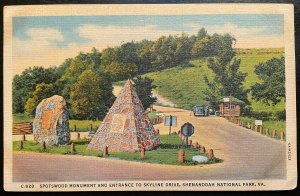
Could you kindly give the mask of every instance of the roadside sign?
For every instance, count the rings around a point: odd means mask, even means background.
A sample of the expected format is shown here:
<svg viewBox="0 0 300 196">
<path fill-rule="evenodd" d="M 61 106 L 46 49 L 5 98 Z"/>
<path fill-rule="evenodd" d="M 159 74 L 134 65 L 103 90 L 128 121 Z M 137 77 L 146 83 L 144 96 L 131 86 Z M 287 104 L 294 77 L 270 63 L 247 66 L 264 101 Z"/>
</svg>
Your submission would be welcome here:
<svg viewBox="0 0 300 196">
<path fill-rule="evenodd" d="M 255 125 L 258 125 L 262 126 L 262 120 L 255 120 Z"/>
<path fill-rule="evenodd" d="M 224 99 L 223 97 L 223 102 L 230 102 L 230 98 L 226 97 Z"/>
<path fill-rule="evenodd" d="M 181 133 L 186 137 L 188 137 L 194 134 L 194 126 L 190 123 L 189 122 L 185 123 L 184 125 L 182 125 L 181 129 Z"/>
<path fill-rule="evenodd" d="M 170 116 L 172 115 L 168 116 L 165 116 L 164 125 L 167 126 L 177 126 L 177 117 L 175 116 Z"/>
</svg>

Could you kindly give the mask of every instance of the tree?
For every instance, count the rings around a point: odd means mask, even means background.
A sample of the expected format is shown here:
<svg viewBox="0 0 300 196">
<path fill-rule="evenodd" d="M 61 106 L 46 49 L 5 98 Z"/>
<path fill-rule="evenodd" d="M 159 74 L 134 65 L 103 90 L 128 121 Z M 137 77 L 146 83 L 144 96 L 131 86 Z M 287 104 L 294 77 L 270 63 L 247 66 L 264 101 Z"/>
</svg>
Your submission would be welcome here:
<svg viewBox="0 0 300 196">
<path fill-rule="evenodd" d="M 26 102 L 35 89 L 37 84 L 43 83 L 48 84 L 53 83 L 57 80 L 59 76 L 56 73 L 56 68 L 50 68 L 46 69 L 42 67 L 32 67 L 34 68 L 30 68 L 23 70 L 22 74 L 14 76 L 12 85 L 13 101 L 13 113 L 23 113 L 24 111 L 24 107 Z"/>
<path fill-rule="evenodd" d="M 132 63 L 134 64 L 138 63 L 137 48 L 137 44 L 136 44 L 133 42 L 128 42 L 124 44 L 123 44 L 119 47 L 116 48 L 116 58 L 115 62 L 122 63 Z"/>
<path fill-rule="evenodd" d="M 144 73 L 151 72 L 153 68 L 152 69 L 151 58 L 151 48 L 153 44 L 153 42 L 145 39 L 137 43 L 136 48 L 137 46 L 137 54 L 138 60 L 137 64 L 138 68 L 138 74 L 142 74 Z"/>
<path fill-rule="evenodd" d="M 36 85 L 36 89 L 35 90 L 31 95 L 28 100 L 27 100 L 24 108 L 26 113 L 33 115 L 35 114 L 36 108 L 37 106 L 43 99 L 48 98 L 56 94 L 57 92 L 55 87 L 53 84 L 49 84 L 41 83 Z"/>
<path fill-rule="evenodd" d="M 106 66 L 105 69 L 106 73 L 110 74 L 113 80 L 116 81 L 123 80 L 131 78 L 135 75 L 137 74 L 137 66 L 133 63 L 120 63 L 114 62 L 111 64 Z"/>
<path fill-rule="evenodd" d="M 205 96 L 205 100 L 209 101 L 213 105 L 216 107 L 218 102 L 222 96 L 227 96 L 231 95 L 245 102 L 246 104 L 249 103 L 247 99 L 247 91 L 244 89 L 243 84 L 247 75 L 247 74 L 239 71 L 241 60 L 235 58 L 235 52 L 232 47 L 232 43 L 234 38 L 228 35 L 229 36 L 225 36 L 225 40 L 223 44 L 223 49 L 219 51 L 217 56 L 209 59 L 208 62 L 208 67 L 213 71 L 214 75 L 213 80 L 209 81 L 207 76 L 204 77 L 205 81 L 208 86 L 204 91 Z"/>
<path fill-rule="evenodd" d="M 204 38 L 208 37 L 208 35 L 206 29 L 202 27 L 198 32 L 197 35 L 197 39 L 200 40 L 204 39 Z"/>
<path fill-rule="evenodd" d="M 206 36 L 205 38 L 197 40 L 193 45 L 192 48 L 191 52 L 193 57 L 204 57 L 209 56 L 208 52 L 208 48 L 207 48 L 209 41 L 209 40 Z"/>
<path fill-rule="evenodd" d="M 175 52 L 175 56 L 176 58 L 174 59 L 178 64 L 189 61 L 191 57 L 191 55 L 192 43 L 187 34 L 182 33 L 181 36 L 175 36 L 176 48 Z"/>
<path fill-rule="evenodd" d="M 133 81 L 135 85 L 135 87 L 137 94 L 143 105 L 143 108 L 146 109 L 153 104 L 156 100 L 156 98 L 154 97 L 152 97 L 152 89 L 156 87 L 156 86 L 152 84 L 153 82 L 153 80 L 147 77 L 143 78 L 141 76 L 137 76 L 137 77 L 133 79 Z"/>
<path fill-rule="evenodd" d="M 110 48 L 107 48 L 102 51 L 101 59 L 101 63 L 105 68 L 105 66 L 110 64 L 114 62 L 117 62 L 117 56 L 116 49 L 114 48 L 108 47 Z"/>
<path fill-rule="evenodd" d="M 96 72 L 96 71 L 101 70 L 101 54 L 97 49 L 93 48 L 92 47 L 91 53 L 85 53 L 81 52 L 74 58 L 67 61 L 62 65 L 65 66 L 66 62 L 68 65 L 60 79 L 56 82 L 56 84 L 59 88 L 62 96 L 64 97 L 66 101 L 68 106 L 70 106 L 70 94 L 72 85 L 76 82 L 77 82 L 79 76 L 85 71 L 90 69 Z"/>
<path fill-rule="evenodd" d="M 113 102 L 115 98 L 112 92 L 112 84 L 107 77 L 98 75 L 89 69 L 85 71 L 78 77 L 78 81 L 72 86 L 70 98 L 71 98 L 71 105 L 72 111 L 76 116 L 77 118 L 82 119 L 90 119 L 94 120 L 103 118 L 106 113 Z"/>
<path fill-rule="evenodd" d="M 251 93 L 253 97 L 256 101 L 261 101 L 267 104 L 270 104 L 275 105 L 281 101 L 283 99 L 285 102 L 285 61 L 284 57 L 279 57 L 281 58 L 273 58 L 264 63 L 259 63 L 259 64 L 255 66 L 255 72 L 260 80 L 263 82 L 259 83 L 255 83 L 251 88 Z"/>
</svg>

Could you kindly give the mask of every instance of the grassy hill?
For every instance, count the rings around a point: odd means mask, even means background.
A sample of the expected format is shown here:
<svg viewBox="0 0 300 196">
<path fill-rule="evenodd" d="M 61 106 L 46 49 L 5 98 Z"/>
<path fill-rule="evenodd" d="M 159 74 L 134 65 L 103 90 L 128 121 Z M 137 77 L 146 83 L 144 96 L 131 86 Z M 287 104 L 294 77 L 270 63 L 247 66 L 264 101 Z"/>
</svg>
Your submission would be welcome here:
<svg viewBox="0 0 300 196">
<path fill-rule="evenodd" d="M 197 60 L 191 60 L 191 67 L 176 67 L 157 72 L 149 73 L 144 75 L 154 80 L 154 84 L 157 86 L 156 91 L 161 95 L 169 99 L 177 104 L 181 108 L 187 109 L 191 109 L 194 105 L 199 104 L 207 104 L 207 102 L 203 100 L 203 95 L 202 91 L 207 87 L 206 83 L 204 81 L 204 75 L 207 75 L 209 78 L 213 76 L 213 74 L 207 66 L 207 59 L 199 59 Z M 237 52 L 237 58 L 241 58 L 241 62 L 240 71 L 247 73 L 246 81 L 245 81 L 244 85 L 246 89 L 249 89 L 254 83 L 259 81 L 254 71 L 256 64 L 264 62 L 274 57 L 278 57 L 284 54 L 283 49 L 239 49 Z M 263 112 L 279 111 L 284 109 L 284 101 L 275 106 L 269 106 L 263 103 L 252 100 L 249 94 L 249 99 L 252 104 L 253 110 L 257 112 L 265 111 Z"/>
</svg>

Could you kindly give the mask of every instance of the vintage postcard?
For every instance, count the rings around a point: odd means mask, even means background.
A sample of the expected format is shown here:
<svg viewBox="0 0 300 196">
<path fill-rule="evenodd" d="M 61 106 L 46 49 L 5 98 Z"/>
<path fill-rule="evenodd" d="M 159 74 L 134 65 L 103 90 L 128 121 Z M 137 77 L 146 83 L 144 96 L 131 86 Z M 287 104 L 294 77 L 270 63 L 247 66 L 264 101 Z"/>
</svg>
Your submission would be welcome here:
<svg viewBox="0 0 300 196">
<path fill-rule="evenodd" d="M 294 28 L 293 4 L 176 4 L 145 5 L 141 4 L 115 5 L 64 5 L 8 6 L 4 8 L 4 185 L 5 191 L 78 191 L 149 190 L 153 191 L 172 190 L 176 191 L 219 190 L 289 190 L 297 187 L 296 99 Z"/>
</svg>

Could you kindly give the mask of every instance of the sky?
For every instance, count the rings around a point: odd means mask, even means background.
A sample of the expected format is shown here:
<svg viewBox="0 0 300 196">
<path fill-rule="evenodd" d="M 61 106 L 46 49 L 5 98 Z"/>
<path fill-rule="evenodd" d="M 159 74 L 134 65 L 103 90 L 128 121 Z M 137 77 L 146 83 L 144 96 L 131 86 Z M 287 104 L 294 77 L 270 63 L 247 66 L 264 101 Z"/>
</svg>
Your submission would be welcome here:
<svg viewBox="0 0 300 196">
<path fill-rule="evenodd" d="M 89 52 L 94 47 L 101 51 L 106 48 L 115 46 L 132 41 L 139 41 L 143 39 L 154 40 L 164 35 L 187 33 L 189 35 L 197 34 L 198 30 L 203 27 L 207 30 L 209 34 L 217 33 L 221 34 L 228 33 L 232 34 L 237 40 L 235 48 L 275 48 L 284 46 L 284 20 L 283 15 L 277 14 L 239 14 L 223 15 L 225 14 L 211 15 L 163 15 L 119 16 L 44 16 L 22 17 L 13 17 L 13 69 L 16 74 L 20 74 L 24 69 L 34 66 L 42 66 L 47 67 L 55 65 L 58 66 L 63 63 L 65 59 L 75 57 L 80 51 Z"/>
</svg>

